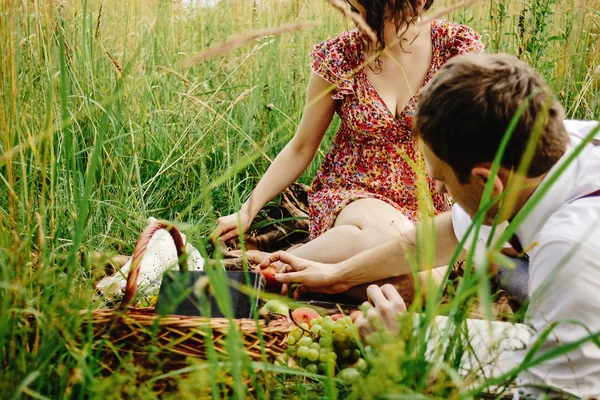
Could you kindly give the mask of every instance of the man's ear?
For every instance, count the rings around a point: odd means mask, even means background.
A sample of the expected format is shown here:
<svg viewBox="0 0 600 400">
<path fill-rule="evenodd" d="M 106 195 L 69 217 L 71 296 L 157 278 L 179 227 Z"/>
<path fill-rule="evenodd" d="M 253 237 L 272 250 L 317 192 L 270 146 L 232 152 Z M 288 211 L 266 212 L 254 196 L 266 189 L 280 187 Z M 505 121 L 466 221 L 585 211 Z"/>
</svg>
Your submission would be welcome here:
<svg viewBox="0 0 600 400">
<path fill-rule="evenodd" d="M 478 164 L 471 171 L 471 175 L 476 179 L 480 179 L 484 187 L 487 183 L 492 177 L 491 171 L 488 165 Z M 497 196 L 501 194 L 505 190 L 505 186 L 502 179 L 500 177 L 498 173 L 493 178 L 493 189 L 492 196 Z"/>
</svg>

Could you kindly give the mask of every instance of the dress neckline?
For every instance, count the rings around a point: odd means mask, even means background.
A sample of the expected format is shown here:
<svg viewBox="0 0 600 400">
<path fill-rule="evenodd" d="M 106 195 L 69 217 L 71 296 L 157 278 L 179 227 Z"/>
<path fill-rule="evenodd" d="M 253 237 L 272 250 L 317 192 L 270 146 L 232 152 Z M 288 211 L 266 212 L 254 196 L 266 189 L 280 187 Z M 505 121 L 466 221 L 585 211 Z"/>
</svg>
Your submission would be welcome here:
<svg viewBox="0 0 600 400">
<path fill-rule="evenodd" d="M 438 36 L 435 27 L 437 21 L 433 19 L 430 23 L 430 30 L 432 45 L 431 63 L 430 64 L 429 69 L 422 84 L 408 101 L 398 115 L 394 115 L 394 113 L 388 106 L 382 98 L 376 88 L 372 84 L 368 78 L 365 71 L 366 66 L 360 69 L 360 72 L 369 89 L 375 96 L 377 100 L 391 118 L 397 122 L 405 116 L 410 106 L 413 105 L 421 90 L 429 81 L 432 77 L 436 60 L 436 56 L 437 52 L 435 50 L 437 46 Z M 361 39 L 359 48 L 359 52 L 360 65 L 364 64 L 365 60 L 363 49 L 364 44 Z"/>
</svg>

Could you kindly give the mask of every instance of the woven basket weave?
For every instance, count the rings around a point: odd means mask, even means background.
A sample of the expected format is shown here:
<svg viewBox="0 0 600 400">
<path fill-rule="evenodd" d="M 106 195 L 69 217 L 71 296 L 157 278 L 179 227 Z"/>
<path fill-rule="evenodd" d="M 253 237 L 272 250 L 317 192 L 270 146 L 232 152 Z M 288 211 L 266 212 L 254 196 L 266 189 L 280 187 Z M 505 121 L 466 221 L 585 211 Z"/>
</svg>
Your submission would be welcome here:
<svg viewBox="0 0 600 400">
<path fill-rule="evenodd" d="M 159 370 L 163 373 L 189 366 L 190 358 L 207 359 L 207 340 L 211 340 L 218 358 L 227 358 L 228 354 L 226 339 L 232 324 L 239 330 L 247 354 L 252 361 L 265 361 L 272 362 L 287 350 L 287 336 L 294 324 L 286 317 L 270 321 L 247 319 L 230 320 L 226 318 L 212 318 L 171 315 L 162 317 L 154 313 L 154 308 L 137 308 L 129 306 L 136 295 L 140 261 L 153 234 L 160 229 L 166 229 L 174 240 L 180 261 L 180 269 L 186 272 L 185 247 L 179 231 L 168 222 L 157 221 L 148 225 L 138 240 L 132 259 L 132 264 L 123 299 L 119 306 L 113 309 L 81 310 L 83 332 L 91 328 L 95 344 L 102 347 L 102 364 L 106 372 L 112 372 L 119 368 L 121 360 L 125 359 L 146 370 Z M 259 328 L 264 344 L 264 354 L 260 344 Z"/>
</svg>

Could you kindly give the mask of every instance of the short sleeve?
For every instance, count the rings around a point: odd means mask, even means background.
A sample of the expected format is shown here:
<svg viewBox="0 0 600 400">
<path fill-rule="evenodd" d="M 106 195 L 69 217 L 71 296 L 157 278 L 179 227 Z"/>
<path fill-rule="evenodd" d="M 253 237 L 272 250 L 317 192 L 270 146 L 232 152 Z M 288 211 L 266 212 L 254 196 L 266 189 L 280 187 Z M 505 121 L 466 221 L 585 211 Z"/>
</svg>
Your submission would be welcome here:
<svg viewBox="0 0 600 400">
<path fill-rule="evenodd" d="M 479 53 L 483 52 L 484 48 L 480 35 L 468 26 L 455 24 L 450 31 L 451 36 L 449 39 L 449 56 L 451 57 L 463 54 L 475 53 Z"/>
<path fill-rule="evenodd" d="M 352 43 L 353 39 L 352 32 L 348 32 L 337 37 L 323 42 L 316 45 L 311 53 L 311 67 L 314 72 L 330 83 L 336 86 L 337 90 L 332 94 L 332 98 L 337 99 L 342 99 L 346 96 L 354 93 L 354 78 L 353 60 L 356 58 L 357 47 Z"/>
<path fill-rule="evenodd" d="M 600 287 L 600 264 L 598 260 L 600 253 L 596 246 L 578 240 L 568 239 L 555 234 L 551 240 L 540 235 L 539 244 L 530 254 L 529 277 L 529 294 L 530 302 L 525 319 L 536 330 L 528 348 L 515 354 L 515 361 L 520 364 L 525 358 L 532 344 L 537 342 L 541 345 L 535 357 L 553 350 L 562 345 L 576 342 L 588 336 L 590 332 L 600 332 L 600 320 L 598 316 L 598 287 Z M 581 344 L 567 354 L 551 358 L 522 372 L 519 377 L 519 383 L 523 385 L 542 385 L 556 386 L 566 391 L 582 397 L 598 395 L 600 391 L 600 347 L 591 340 Z M 541 333 L 548 329 L 552 329 L 551 334 L 544 339 Z M 542 395 L 534 390 L 530 390 L 537 396 Z"/>
</svg>

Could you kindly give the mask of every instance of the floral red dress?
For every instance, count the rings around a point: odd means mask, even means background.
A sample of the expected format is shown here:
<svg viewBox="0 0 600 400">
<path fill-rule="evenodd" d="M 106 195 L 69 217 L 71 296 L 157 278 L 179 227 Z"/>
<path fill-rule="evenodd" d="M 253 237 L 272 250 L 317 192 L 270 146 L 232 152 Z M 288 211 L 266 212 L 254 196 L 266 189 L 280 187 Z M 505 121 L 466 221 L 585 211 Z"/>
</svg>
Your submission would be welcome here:
<svg viewBox="0 0 600 400">
<path fill-rule="evenodd" d="M 341 125 L 327 154 L 313 181 L 309 195 L 310 238 L 314 239 L 332 227 L 340 211 L 351 202 L 363 198 L 377 198 L 395 207 L 412 221 L 416 220 L 418 205 L 415 171 L 404 158 L 408 157 L 413 163 L 423 169 L 424 163 L 411 132 L 413 115 L 420 89 L 397 117 L 394 117 L 367 78 L 366 73 L 359 67 L 364 63 L 362 38 L 356 29 L 316 45 L 311 55 L 313 71 L 338 88 L 331 96 L 338 101 L 336 111 L 341 119 Z M 436 20 L 431 22 L 432 60 L 424 84 L 453 56 L 483 50 L 479 35 L 468 27 L 443 20 Z M 433 211 L 437 213 L 450 210 L 451 202 L 448 196 L 436 194 L 433 180 L 427 177 L 433 200 Z"/>
</svg>

